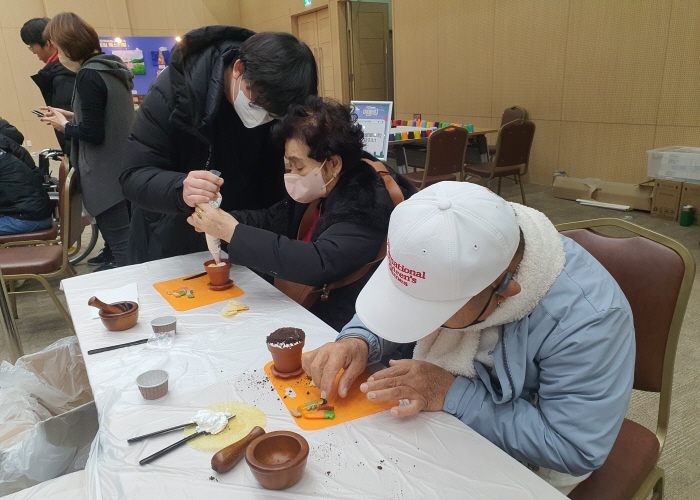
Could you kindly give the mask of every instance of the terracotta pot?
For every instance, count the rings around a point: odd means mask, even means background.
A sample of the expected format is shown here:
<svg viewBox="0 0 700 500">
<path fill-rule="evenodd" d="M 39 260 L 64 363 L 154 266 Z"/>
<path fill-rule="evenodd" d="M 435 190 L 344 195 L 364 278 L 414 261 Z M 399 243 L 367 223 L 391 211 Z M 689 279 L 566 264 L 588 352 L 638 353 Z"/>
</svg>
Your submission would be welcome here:
<svg viewBox="0 0 700 500">
<path fill-rule="evenodd" d="M 300 480 L 304 472 L 309 451 L 308 442 L 299 434 L 288 431 L 273 431 L 257 438 L 246 449 L 246 461 L 256 479 L 264 488 L 277 490 L 289 488 Z"/>
<path fill-rule="evenodd" d="M 277 347 L 267 344 L 268 350 L 271 352 L 275 370 L 281 374 L 295 372 L 301 369 L 302 350 L 305 342 L 302 341 L 298 344 L 288 347 L 283 348 Z"/>
<path fill-rule="evenodd" d="M 227 264 L 223 266 L 211 267 L 207 267 L 211 264 L 215 264 L 214 260 L 205 261 L 204 265 L 205 271 L 207 272 L 211 285 L 215 286 L 219 286 L 227 284 L 230 280 L 230 270 L 232 266 L 226 259 L 221 259 L 221 262 L 225 262 Z"/>
<path fill-rule="evenodd" d="M 112 303 L 111 306 L 115 306 L 125 312 L 118 314 L 110 314 L 100 310 L 99 312 L 99 316 L 104 326 L 110 331 L 122 331 L 130 329 L 137 323 L 138 317 L 139 307 L 138 303 L 129 301 Z"/>
</svg>

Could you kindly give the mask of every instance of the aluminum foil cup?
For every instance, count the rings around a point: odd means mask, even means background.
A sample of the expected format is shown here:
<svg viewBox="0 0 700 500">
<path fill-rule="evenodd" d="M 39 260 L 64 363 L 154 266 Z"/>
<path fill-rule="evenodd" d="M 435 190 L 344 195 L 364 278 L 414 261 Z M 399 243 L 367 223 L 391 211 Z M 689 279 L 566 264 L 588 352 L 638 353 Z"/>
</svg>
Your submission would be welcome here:
<svg viewBox="0 0 700 500">
<path fill-rule="evenodd" d="M 164 316 L 155 319 L 151 321 L 151 325 L 154 333 L 176 333 L 176 321 L 177 321 L 175 316 Z"/>
<path fill-rule="evenodd" d="M 137 377 L 136 382 L 143 397 L 148 400 L 153 400 L 158 399 L 164 396 L 168 393 L 168 373 L 163 370 L 151 370 L 141 374 Z"/>
</svg>

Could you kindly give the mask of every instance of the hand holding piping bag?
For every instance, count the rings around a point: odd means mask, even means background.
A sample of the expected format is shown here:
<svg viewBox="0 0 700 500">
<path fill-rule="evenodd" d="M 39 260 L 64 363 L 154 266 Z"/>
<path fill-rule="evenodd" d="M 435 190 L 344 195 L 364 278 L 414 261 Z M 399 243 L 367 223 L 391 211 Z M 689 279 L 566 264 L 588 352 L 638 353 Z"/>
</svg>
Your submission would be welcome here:
<svg viewBox="0 0 700 500">
<path fill-rule="evenodd" d="M 217 265 L 220 263 L 221 240 L 208 234 L 205 235 L 206 239 L 208 248 L 214 259 Z M 219 208 L 222 201 L 222 196 L 220 190 L 218 193 L 217 199 L 209 201 L 210 205 L 215 208 Z M 216 170 L 209 171 L 216 176 L 220 177 L 221 173 Z"/>
</svg>

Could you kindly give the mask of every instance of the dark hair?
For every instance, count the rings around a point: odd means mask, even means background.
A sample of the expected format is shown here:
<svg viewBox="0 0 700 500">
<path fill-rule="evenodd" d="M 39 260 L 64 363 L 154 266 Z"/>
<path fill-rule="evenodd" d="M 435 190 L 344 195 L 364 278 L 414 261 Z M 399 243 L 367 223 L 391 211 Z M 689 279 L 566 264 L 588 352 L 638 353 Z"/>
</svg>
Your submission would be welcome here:
<svg viewBox="0 0 700 500">
<path fill-rule="evenodd" d="M 336 155 L 341 157 L 343 164 L 343 169 L 354 167 L 360 160 L 362 155 L 364 136 L 361 125 L 357 124 L 356 117 L 351 114 L 349 108 L 332 99 L 309 95 L 304 104 L 292 107 L 277 126 L 274 133 L 277 140 L 283 143 L 290 139 L 297 139 L 309 146 L 309 152 L 308 157 L 320 162 Z"/>
<path fill-rule="evenodd" d="M 245 41 L 240 48 L 239 57 L 243 65 L 243 76 L 250 84 L 256 96 L 255 103 L 275 115 L 284 115 L 291 105 L 303 103 L 308 95 L 316 95 L 318 84 L 316 62 L 313 54 L 307 45 L 289 33 L 263 32 L 252 36 Z"/>
<path fill-rule="evenodd" d="M 44 33 L 44 37 L 60 48 L 71 61 L 83 61 L 87 59 L 97 51 L 100 51 L 99 39 L 95 29 L 74 13 L 65 12 L 55 15 L 46 27 Z"/>
<path fill-rule="evenodd" d="M 37 44 L 43 47 L 45 46 L 47 41 L 43 36 L 44 30 L 51 20 L 45 17 L 43 18 L 34 18 L 24 23 L 24 24 L 20 30 L 20 35 L 23 42 L 27 45 L 32 45 Z"/>
</svg>

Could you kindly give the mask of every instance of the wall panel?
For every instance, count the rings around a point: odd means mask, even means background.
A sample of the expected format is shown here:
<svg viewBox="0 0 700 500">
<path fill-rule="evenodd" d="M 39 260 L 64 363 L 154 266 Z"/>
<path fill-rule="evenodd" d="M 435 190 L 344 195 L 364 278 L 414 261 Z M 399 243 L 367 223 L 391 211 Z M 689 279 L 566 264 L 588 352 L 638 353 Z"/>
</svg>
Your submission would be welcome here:
<svg viewBox="0 0 700 500">
<path fill-rule="evenodd" d="M 669 145 L 700 146 L 700 0 L 611 1 L 571 0 L 472 1 L 464 0 L 397 0 L 393 1 L 394 33 L 395 106 L 397 119 L 413 119 L 413 113 L 422 113 L 422 119 L 473 123 L 477 126 L 499 126 L 502 110 L 514 104 L 525 108 L 537 126 L 530 163 L 529 182 L 550 185 L 554 169 L 564 170 L 571 176 L 600 178 L 622 182 L 646 181 L 646 150 Z M 496 135 L 491 135 L 488 142 L 495 143 Z"/>
<path fill-rule="evenodd" d="M 437 116 L 439 112 L 439 93 L 437 86 L 439 71 L 439 59 L 436 49 L 439 45 L 439 19 L 435 12 L 437 1 L 427 2 L 420 0 L 400 0 L 394 3 L 393 18 L 394 27 L 393 32 L 394 48 L 395 112 L 412 117 L 414 113 L 420 113 L 426 116 Z"/>
<path fill-rule="evenodd" d="M 261 31 L 268 30 L 266 25 L 272 21 L 284 16 L 289 17 L 290 13 L 288 0 L 266 0 L 261 2 L 260 0 L 240 0 L 240 12 L 241 22 L 243 26 L 251 29 L 255 26 L 263 28 Z"/>
<path fill-rule="evenodd" d="M 533 143 L 531 151 L 529 170 L 528 174 L 525 178 L 525 182 L 546 185 L 551 183 L 553 171 L 550 166 L 559 164 L 559 147 L 561 139 L 561 133 L 562 123 L 556 119 L 552 121 L 535 119 L 536 131 L 535 135 L 536 139 Z M 496 135 L 491 135 L 488 140 L 496 143 Z M 497 122 L 494 126 L 500 126 L 500 117 Z"/>
<path fill-rule="evenodd" d="M 700 0 L 674 0 L 671 14 L 668 48 L 666 52 L 661 96 L 658 115 L 658 125 L 671 125 L 700 126 L 700 56 Z"/>
<path fill-rule="evenodd" d="M 561 120 L 561 112 L 569 2 L 560 0 L 530 0 L 515 2 L 496 2 L 495 16 L 498 21 L 495 25 L 493 59 L 493 117 L 500 116 L 503 110 L 516 104 L 529 110 L 531 119 Z"/>
<path fill-rule="evenodd" d="M 0 68 L 9 68 L 9 71 L 0 71 L 0 117 L 7 120 L 11 123 L 17 123 L 22 117 L 20 105 L 16 98 L 10 96 L 16 96 L 15 81 L 13 77 L 13 73 L 10 66 L 5 44 L 5 28 L 0 28 Z M 15 36 L 17 31 L 13 28 L 7 29 L 10 36 Z"/>
<path fill-rule="evenodd" d="M 0 0 L 0 27 L 17 28 L 17 36 L 19 36 L 19 29 L 29 19 L 38 17 L 42 17 L 46 16 L 43 0 Z"/>
<path fill-rule="evenodd" d="M 571 13 L 569 18 L 562 120 L 613 123 L 654 124 L 660 95 L 672 0 L 661 0 L 650 2 L 592 2 L 588 0 L 571 0 Z"/>
<path fill-rule="evenodd" d="M 559 156 L 559 169 L 566 171 L 570 177 L 594 177 L 616 182 L 638 183 L 647 180 L 646 171 L 647 151 L 654 142 L 655 125 L 608 124 L 596 123 L 562 122 Z M 540 135 L 536 134 L 535 142 L 539 140 Z"/>
<path fill-rule="evenodd" d="M 206 25 L 222 24 L 225 25 L 240 26 L 241 22 L 240 7 L 238 1 L 216 0 L 202 0 L 205 11 L 205 21 Z"/>
<path fill-rule="evenodd" d="M 112 25 L 112 21 L 109 15 L 109 11 L 106 4 L 109 1 L 113 1 L 117 3 L 123 3 L 123 0 L 43 0 L 46 10 L 46 16 L 51 17 L 62 12 L 74 12 L 95 28 L 101 36 L 109 34 L 109 30 Z M 127 26 L 114 26 L 117 27 L 129 27 Z"/>
<path fill-rule="evenodd" d="M 680 145 L 694 147 L 700 147 L 700 127 L 686 127 L 664 126 L 656 126 L 656 135 L 654 141 L 653 148 L 657 148 Z"/>
<path fill-rule="evenodd" d="M 494 58 L 493 47 L 495 0 L 438 0 L 438 16 L 439 22 L 437 55 L 438 61 L 438 77 L 437 82 L 438 114 L 459 114 L 490 118 L 493 87 L 492 79 Z M 435 2 L 428 2 L 434 8 Z"/>
<path fill-rule="evenodd" d="M 130 23 L 134 36 L 149 36 L 143 34 L 140 30 L 168 30 L 175 27 L 169 26 L 165 6 L 166 0 L 151 0 L 147 1 L 141 0 L 126 0 L 127 7 Z M 167 36 L 172 33 L 166 33 Z"/>
</svg>

